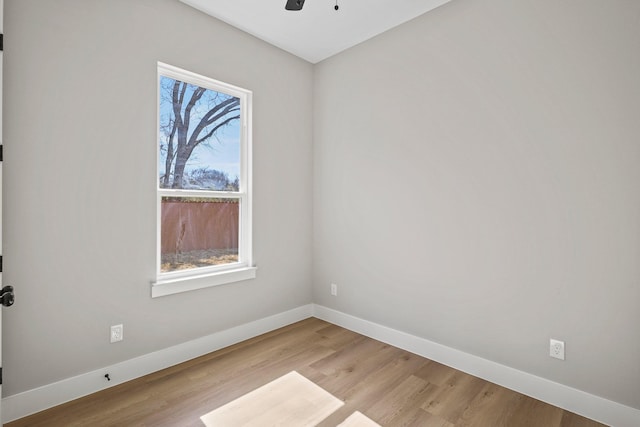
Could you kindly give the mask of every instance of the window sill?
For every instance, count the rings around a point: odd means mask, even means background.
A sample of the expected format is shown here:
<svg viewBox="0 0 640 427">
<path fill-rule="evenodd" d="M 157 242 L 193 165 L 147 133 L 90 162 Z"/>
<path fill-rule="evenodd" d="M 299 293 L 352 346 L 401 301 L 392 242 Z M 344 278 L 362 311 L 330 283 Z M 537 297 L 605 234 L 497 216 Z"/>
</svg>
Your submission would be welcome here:
<svg viewBox="0 0 640 427">
<path fill-rule="evenodd" d="M 199 275 L 162 280 L 152 283 L 151 290 L 151 297 L 153 298 L 210 287 L 222 285 L 245 280 L 255 279 L 257 267 L 243 267 L 237 269 Z"/>
</svg>

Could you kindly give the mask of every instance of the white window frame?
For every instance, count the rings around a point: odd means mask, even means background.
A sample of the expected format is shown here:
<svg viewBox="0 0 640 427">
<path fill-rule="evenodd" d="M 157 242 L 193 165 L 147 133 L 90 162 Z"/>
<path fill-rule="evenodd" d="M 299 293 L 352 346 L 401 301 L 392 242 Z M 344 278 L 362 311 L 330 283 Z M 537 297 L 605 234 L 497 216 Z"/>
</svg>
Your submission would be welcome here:
<svg viewBox="0 0 640 427">
<path fill-rule="evenodd" d="M 163 63 L 158 62 L 157 85 L 157 112 L 156 139 L 155 143 L 157 172 L 155 176 L 155 185 L 157 193 L 157 243 L 156 280 L 152 282 L 151 291 L 152 297 L 156 297 L 256 278 L 256 268 L 252 262 L 252 118 L 252 92 L 241 88 Z M 165 189 L 159 187 L 160 150 L 158 149 L 160 112 L 160 80 L 163 76 L 240 98 L 241 137 L 240 158 L 240 187 L 238 192 L 222 191 Z M 236 198 L 239 202 L 239 235 L 238 262 L 214 266 L 168 272 L 161 272 L 161 201 L 163 197 Z"/>
</svg>

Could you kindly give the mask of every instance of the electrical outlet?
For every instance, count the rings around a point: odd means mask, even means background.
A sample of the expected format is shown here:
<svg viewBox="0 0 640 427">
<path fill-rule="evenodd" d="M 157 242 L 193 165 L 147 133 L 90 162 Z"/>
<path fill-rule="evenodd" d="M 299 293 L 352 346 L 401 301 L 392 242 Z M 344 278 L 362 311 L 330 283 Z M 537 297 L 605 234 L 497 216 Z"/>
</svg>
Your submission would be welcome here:
<svg viewBox="0 0 640 427">
<path fill-rule="evenodd" d="M 337 284 L 332 283 L 331 286 L 331 295 L 333 296 L 337 296 L 338 291 L 337 286 Z"/>
<path fill-rule="evenodd" d="M 562 341 L 557 340 L 553 339 L 550 339 L 550 356 L 561 360 L 565 360 L 565 343 Z"/>
<path fill-rule="evenodd" d="M 110 333 L 110 342 L 113 343 L 118 342 L 123 340 L 123 324 L 118 324 L 120 325 L 115 325 L 111 326 Z"/>
</svg>

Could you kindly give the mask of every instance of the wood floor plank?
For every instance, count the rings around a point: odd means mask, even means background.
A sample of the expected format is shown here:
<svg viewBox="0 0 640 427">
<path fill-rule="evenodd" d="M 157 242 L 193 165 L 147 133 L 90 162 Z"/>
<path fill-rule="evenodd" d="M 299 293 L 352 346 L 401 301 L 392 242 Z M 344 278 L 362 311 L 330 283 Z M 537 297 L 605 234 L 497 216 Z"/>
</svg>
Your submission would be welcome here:
<svg viewBox="0 0 640 427">
<path fill-rule="evenodd" d="M 357 384 L 342 396 L 346 402 L 356 402 L 358 407 L 362 410 L 367 410 L 376 403 L 385 401 L 388 397 L 389 391 L 396 388 L 411 376 L 414 371 L 420 369 L 426 362 L 424 358 L 402 351 L 398 351 L 398 357 L 386 364 L 381 366 Z"/>
<path fill-rule="evenodd" d="M 563 411 L 562 421 L 561 419 L 560 427 L 600 427 L 603 425 L 597 422 L 573 413 L 567 411 Z"/>
<path fill-rule="evenodd" d="M 436 387 L 430 392 L 421 408 L 429 413 L 440 417 L 454 424 L 461 418 L 462 414 L 466 411 L 473 400 L 482 390 L 487 383 L 483 380 L 459 371 L 454 371 L 454 373 L 448 377 L 447 381 Z"/>
<path fill-rule="evenodd" d="M 534 427 L 540 425 L 560 425 L 562 419 L 563 413 L 562 409 L 553 406 L 532 398 L 523 398 L 515 409 L 510 420 L 511 425 L 516 425 L 524 427 Z"/>
<path fill-rule="evenodd" d="M 418 407 L 415 411 L 411 411 L 401 420 L 402 424 L 401 425 L 405 427 L 455 427 L 455 425 L 451 423 L 446 420 L 435 415 L 429 413 Z"/>
<path fill-rule="evenodd" d="M 178 365 L 7 424 L 6 427 L 103 427 L 107 426 L 202 427 L 201 416 L 291 371 L 296 371 L 344 402 L 343 406 L 320 423 L 317 427 L 335 427 L 357 410 L 382 426 L 451 427 L 595 427 L 603 425 L 405 351 L 368 338 L 318 319 L 311 318 Z"/>
<path fill-rule="evenodd" d="M 415 373 L 416 376 L 425 380 L 433 384 L 439 385 L 444 385 L 457 372 L 449 367 L 434 361 L 428 361 L 422 368 Z"/>
<path fill-rule="evenodd" d="M 482 427 L 486 426 L 499 427 L 511 427 L 510 420 L 515 408 L 519 405 L 524 396 L 520 394 L 491 383 L 487 383 L 473 400 L 458 422 L 456 422 L 456 426 L 465 427 Z"/>
<path fill-rule="evenodd" d="M 398 355 L 398 349 L 374 340 L 364 339 L 358 339 L 349 346 L 309 366 L 326 375 L 326 380 L 319 384 L 332 392 L 339 398 L 344 400 L 351 389 L 364 380 L 371 372 L 392 361 Z"/>
<path fill-rule="evenodd" d="M 350 344 L 360 336 L 357 333 L 347 330 L 336 325 L 329 325 L 318 330 L 317 333 L 321 340 L 318 344 L 337 350 L 345 347 L 346 345 Z"/>
<path fill-rule="evenodd" d="M 410 417 L 421 405 L 427 392 L 432 385 L 418 377 L 411 375 L 403 382 L 393 389 L 389 390 L 388 394 L 381 400 L 377 402 L 367 411 L 371 418 L 382 425 L 402 425 L 404 420 Z"/>
</svg>

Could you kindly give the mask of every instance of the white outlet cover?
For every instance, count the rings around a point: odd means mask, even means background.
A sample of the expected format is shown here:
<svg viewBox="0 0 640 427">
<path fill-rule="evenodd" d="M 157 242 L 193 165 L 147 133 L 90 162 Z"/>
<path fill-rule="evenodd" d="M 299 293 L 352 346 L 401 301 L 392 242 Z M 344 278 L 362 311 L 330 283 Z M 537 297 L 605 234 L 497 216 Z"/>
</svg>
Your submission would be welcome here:
<svg viewBox="0 0 640 427">
<path fill-rule="evenodd" d="M 551 357 L 556 358 L 561 360 L 565 360 L 565 343 L 562 341 L 557 340 L 553 339 L 550 339 L 550 348 L 549 353 Z"/>
<path fill-rule="evenodd" d="M 120 325 L 115 325 L 111 326 L 110 335 L 110 342 L 113 343 L 118 342 L 123 340 L 123 324 L 118 324 Z"/>
</svg>

